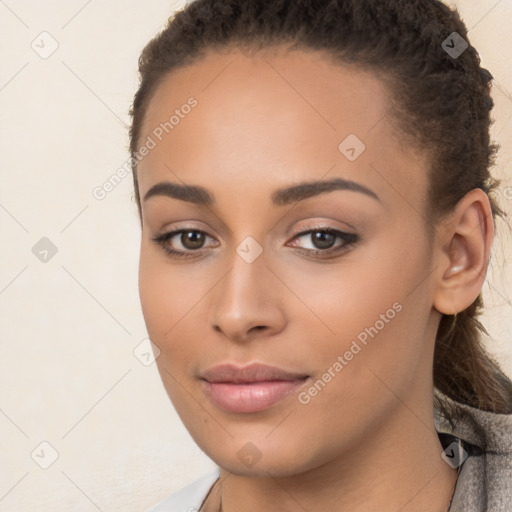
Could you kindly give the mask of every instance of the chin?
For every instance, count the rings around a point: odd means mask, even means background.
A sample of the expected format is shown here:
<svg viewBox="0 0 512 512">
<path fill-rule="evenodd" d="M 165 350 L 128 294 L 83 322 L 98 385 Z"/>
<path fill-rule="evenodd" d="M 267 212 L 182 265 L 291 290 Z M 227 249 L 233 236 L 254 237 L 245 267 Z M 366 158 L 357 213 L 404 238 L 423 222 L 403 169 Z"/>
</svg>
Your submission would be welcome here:
<svg viewBox="0 0 512 512">
<path fill-rule="evenodd" d="M 310 453 L 304 450 L 304 442 L 297 440 L 292 435 L 278 437 L 272 442 L 263 439 L 259 441 L 252 441 L 246 436 L 242 439 L 235 438 L 223 443 L 197 442 L 203 452 L 221 468 L 240 476 L 263 477 L 287 477 L 303 473 L 313 469 L 325 463 L 318 454 Z"/>
</svg>

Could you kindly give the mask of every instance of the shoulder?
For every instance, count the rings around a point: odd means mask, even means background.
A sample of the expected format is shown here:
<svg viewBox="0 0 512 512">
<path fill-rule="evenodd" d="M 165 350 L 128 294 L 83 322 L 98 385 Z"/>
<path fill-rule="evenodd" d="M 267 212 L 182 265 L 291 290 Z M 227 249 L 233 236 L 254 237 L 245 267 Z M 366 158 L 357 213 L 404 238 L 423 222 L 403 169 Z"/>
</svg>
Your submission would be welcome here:
<svg viewBox="0 0 512 512">
<path fill-rule="evenodd" d="M 462 463 L 459 468 L 459 474 L 450 512 L 479 512 L 483 510 L 490 512 L 510 512 L 512 508 L 512 414 L 498 414 L 478 409 L 449 400 L 451 411 L 456 410 L 456 416 L 449 422 L 439 422 L 442 431 L 450 433 L 463 441 Z"/>
<path fill-rule="evenodd" d="M 177 492 L 168 497 L 147 511 L 148 512 L 197 512 L 215 482 L 219 478 L 220 472 L 220 468 L 198 479 Z"/>
</svg>

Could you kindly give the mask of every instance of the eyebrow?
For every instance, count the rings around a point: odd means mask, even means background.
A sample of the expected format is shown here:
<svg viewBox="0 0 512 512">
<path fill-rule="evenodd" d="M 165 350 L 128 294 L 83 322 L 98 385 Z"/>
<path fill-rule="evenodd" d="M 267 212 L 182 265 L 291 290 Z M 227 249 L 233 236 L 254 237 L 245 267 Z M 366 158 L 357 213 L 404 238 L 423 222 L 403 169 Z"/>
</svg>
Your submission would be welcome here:
<svg viewBox="0 0 512 512">
<path fill-rule="evenodd" d="M 381 201 L 375 192 L 363 185 L 356 182 L 339 178 L 335 178 L 330 180 L 325 180 L 304 182 L 284 188 L 278 189 L 272 194 L 272 204 L 276 206 L 283 206 L 315 196 L 337 190 L 343 190 L 361 193 L 379 201 Z M 155 196 L 163 196 L 181 200 L 199 205 L 212 206 L 215 202 L 214 195 L 204 187 L 195 185 L 185 185 L 168 181 L 157 183 L 144 195 L 144 201 Z"/>
</svg>

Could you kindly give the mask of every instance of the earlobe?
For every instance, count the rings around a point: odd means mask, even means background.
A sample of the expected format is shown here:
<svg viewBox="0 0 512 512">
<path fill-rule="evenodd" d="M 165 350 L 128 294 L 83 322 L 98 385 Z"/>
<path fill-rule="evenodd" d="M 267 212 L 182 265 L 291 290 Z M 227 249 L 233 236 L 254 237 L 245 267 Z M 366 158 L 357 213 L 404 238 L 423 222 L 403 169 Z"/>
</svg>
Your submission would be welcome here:
<svg viewBox="0 0 512 512">
<path fill-rule="evenodd" d="M 474 189 L 461 199 L 455 209 L 450 219 L 442 228 L 443 232 L 440 239 L 442 243 L 439 249 L 439 278 L 434 298 L 434 308 L 444 314 L 453 315 L 462 311 L 471 305 L 478 296 L 485 280 L 494 231 L 492 212 L 488 196 L 480 189 Z"/>
</svg>

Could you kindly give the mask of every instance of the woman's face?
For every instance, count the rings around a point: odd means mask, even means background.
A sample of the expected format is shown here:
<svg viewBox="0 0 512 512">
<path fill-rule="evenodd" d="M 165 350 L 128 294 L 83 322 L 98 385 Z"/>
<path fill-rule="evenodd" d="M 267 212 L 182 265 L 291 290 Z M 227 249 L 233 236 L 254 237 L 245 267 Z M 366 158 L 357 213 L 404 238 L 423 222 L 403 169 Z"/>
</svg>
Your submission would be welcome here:
<svg viewBox="0 0 512 512">
<path fill-rule="evenodd" d="M 427 432 L 431 403 L 432 352 L 438 317 L 433 308 L 433 259 L 425 227 L 427 176 L 425 157 L 413 153 L 394 136 L 387 113 L 385 89 L 374 75 L 328 63 L 316 53 L 271 53 L 250 59 L 237 52 L 212 54 L 192 65 L 175 71 L 159 87 L 148 108 L 138 146 L 147 148 L 137 168 L 143 219 L 139 280 L 142 307 L 150 338 L 161 352 L 157 362 L 162 381 L 183 423 L 202 450 L 223 467 L 240 474 L 293 475 L 336 461 L 361 455 L 361 448 L 372 449 L 380 437 L 423 421 Z M 255 363 L 277 367 L 277 372 L 235 372 Z M 216 365 L 233 364 L 235 373 L 214 370 Z M 168 251 L 178 251 L 182 259 Z"/>
</svg>

